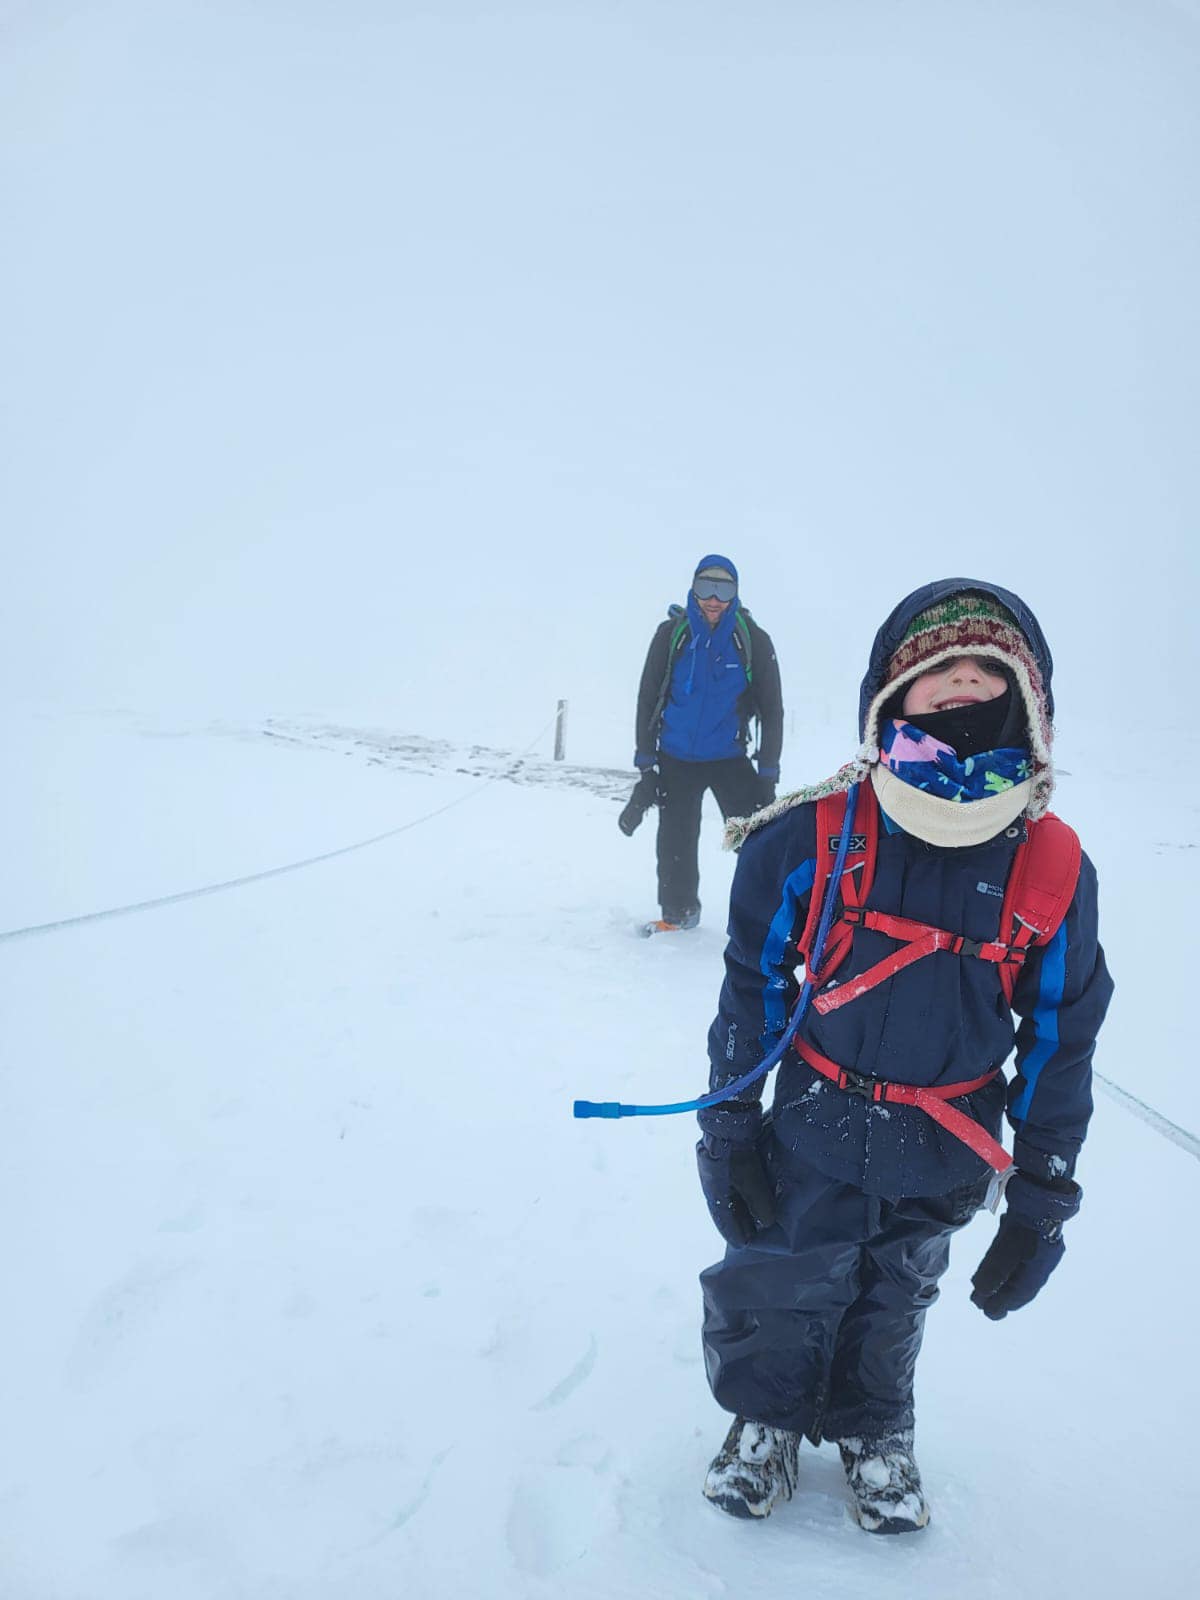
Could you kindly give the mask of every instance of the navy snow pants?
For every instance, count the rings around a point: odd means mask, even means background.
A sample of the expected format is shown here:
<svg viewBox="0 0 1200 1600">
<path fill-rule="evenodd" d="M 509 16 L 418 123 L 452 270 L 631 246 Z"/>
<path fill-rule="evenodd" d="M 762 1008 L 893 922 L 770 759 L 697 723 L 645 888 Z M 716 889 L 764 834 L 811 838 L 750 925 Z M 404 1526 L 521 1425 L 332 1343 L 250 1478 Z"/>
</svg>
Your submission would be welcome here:
<svg viewBox="0 0 1200 1600">
<path fill-rule="evenodd" d="M 980 1207 L 987 1189 L 987 1179 L 941 1196 L 891 1199 L 871 1195 L 814 1171 L 768 1136 L 770 1166 L 777 1185 L 778 1220 L 748 1247 L 728 1247 L 724 1259 L 700 1274 L 704 1298 L 703 1345 L 712 1394 L 723 1408 L 752 1420 L 809 1435 L 810 1439 L 873 1438 L 913 1425 L 913 1381 L 926 1310 L 938 1296 L 937 1284 L 948 1263 L 950 1238 Z"/>
</svg>

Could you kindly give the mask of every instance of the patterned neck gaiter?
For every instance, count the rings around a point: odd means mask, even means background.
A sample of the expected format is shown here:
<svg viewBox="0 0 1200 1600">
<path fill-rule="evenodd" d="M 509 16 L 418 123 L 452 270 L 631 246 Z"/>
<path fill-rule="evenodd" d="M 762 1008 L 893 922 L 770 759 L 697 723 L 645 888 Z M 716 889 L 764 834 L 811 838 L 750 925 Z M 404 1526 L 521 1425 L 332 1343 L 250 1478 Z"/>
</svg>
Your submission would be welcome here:
<svg viewBox="0 0 1200 1600">
<path fill-rule="evenodd" d="M 884 724 L 881 737 L 880 762 L 907 784 L 953 802 L 967 802 L 996 795 L 1028 779 L 1032 774 L 1028 751 L 1013 747 L 1000 748 L 961 758 L 951 746 L 902 719 L 892 718 Z"/>
</svg>

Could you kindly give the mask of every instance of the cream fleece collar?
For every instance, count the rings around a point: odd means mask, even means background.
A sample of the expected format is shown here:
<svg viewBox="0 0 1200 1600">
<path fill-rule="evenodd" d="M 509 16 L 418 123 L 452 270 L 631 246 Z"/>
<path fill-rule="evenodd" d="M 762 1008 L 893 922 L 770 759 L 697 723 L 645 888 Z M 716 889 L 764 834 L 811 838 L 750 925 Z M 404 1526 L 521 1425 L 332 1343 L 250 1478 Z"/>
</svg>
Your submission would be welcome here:
<svg viewBox="0 0 1200 1600">
<path fill-rule="evenodd" d="M 970 802 L 952 802 L 916 789 L 876 763 L 867 761 L 861 754 L 824 781 L 782 795 L 770 805 L 746 817 L 730 817 L 727 822 L 723 841 L 725 850 L 738 850 L 750 833 L 795 807 L 847 790 L 869 777 L 882 807 L 902 828 L 927 842 L 953 848 L 984 842 L 1010 826 L 1024 810 L 1032 818 L 1031 794 L 1035 791 L 1036 777 L 994 796 Z"/>
<path fill-rule="evenodd" d="M 1014 823 L 1029 803 L 1032 780 L 1027 780 L 997 794 L 968 802 L 955 802 L 914 787 L 880 764 L 871 768 L 871 782 L 882 810 L 907 832 L 933 845 L 945 848 L 964 848 L 986 842 Z"/>
</svg>

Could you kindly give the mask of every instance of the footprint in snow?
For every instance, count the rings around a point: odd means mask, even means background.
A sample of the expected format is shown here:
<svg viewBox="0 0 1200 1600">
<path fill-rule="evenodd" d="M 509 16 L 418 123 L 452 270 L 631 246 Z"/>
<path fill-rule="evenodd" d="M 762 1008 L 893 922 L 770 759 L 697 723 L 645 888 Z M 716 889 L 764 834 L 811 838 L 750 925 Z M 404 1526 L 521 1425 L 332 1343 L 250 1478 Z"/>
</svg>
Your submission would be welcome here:
<svg viewBox="0 0 1200 1600">
<path fill-rule="evenodd" d="M 506 1541 L 514 1565 L 520 1573 L 533 1578 L 547 1578 L 586 1558 L 600 1539 L 613 1535 L 618 1525 L 612 1497 L 597 1493 L 596 1471 L 562 1464 L 524 1475 L 514 1486 L 506 1523 Z"/>
<path fill-rule="evenodd" d="M 101 1293 L 81 1320 L 67 1363 L 67 1375 L 75 1385 L 84 1386 L 126 1345 L 147 1334 L 154 1318 L 182 1280 L 197 1269 L 196 1260 L 158 1260 L 142 1261 Z"/>
<path fill-rule="evenodd" d="M 580 1359 L 558 1384 L 530 1408 L 535 1411 L 546 1411 L 561 1405 L 587 1380 L 594 1368 L 598 1351 L 597 1339 L 592 1335 L 589 1340 L 588 1348 Z"/>
</svg>

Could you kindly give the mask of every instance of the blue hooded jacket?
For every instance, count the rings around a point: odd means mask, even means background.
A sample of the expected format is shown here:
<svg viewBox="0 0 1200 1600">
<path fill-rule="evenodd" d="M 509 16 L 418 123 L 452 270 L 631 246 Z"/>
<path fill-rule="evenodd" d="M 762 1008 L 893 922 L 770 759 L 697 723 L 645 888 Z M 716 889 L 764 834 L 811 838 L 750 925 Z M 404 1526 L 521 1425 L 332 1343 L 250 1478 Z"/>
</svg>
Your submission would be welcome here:
<svg viewBox="0 0 1200 1600">
<path fill-rule="evenodd" d="M 1010 1010 L 996 966 L 942 951 L 914 963 L 834 1012 L 808 1012 L 799 1031 L 817 1050 L 843 1067 L 880 1079 L 930 1087 L 969 1080 L 1001 1066 L 1016 1046 L 1015 1073 L 1006 1088 L 1003 1076 L 954 1104 L 997 1136 L 1005 1107 L 1015 1132 L 1015 1163 L 1035 1177 L 1070 1176 L 1090 1118 L 1093 1046 L 1113 989 L 1097 937 L 1097 874 L 1085 854 L 1075 895 L 1061 929 L 1048 946 L 1034 949 L 1021 971 Z M 798 992 L 796 941 L 804 925 L 815 871 L 816 805 L 795 803 L 749 834 L 741 849 L 732 888 L 725 979 L 709 1040 L 713 1089 L 749 1071 L 781 1034 Z M 913 1106 L 872 1104 L 825 1081 L 790 1049 L 777 1072 L 772 1123 L 778 1140 L 828 1176 L 889 1197 L 941 1194 L 986 1177 L 985 1164 L 964 1144 Z M 1022 821 L 978 846 L 942 849 L 881 821 L 877 862 L 869 907 L 985 940 L 998 938 L 1003 889 L 1026 826 Z M 860 727 L 883 684 L 888 662 L 913 617 L 943 597 L 962 591 L 990 593 L 1015 616 L 1038 662 L 1048 696 L 1052 660 L 1036 621 L 1019 598 L 991 585 L 955 578 L 919 590 L 898 606 L 877 634 L 860 698 Z M 751 1138 L 761 1113 L 748 1098 L 700 1112 L 700 1126 L 721 1137 Z M 845 983 L 892 952 L 896 943 L 882 932 L 859 927 L 837 981 Z"/>
<path fill-rule="evenodd" d="M 659 746 L 668 755 L 684 761 L 705 761 L 735 758 L 745 753 L 745 733 L 739 703 L 748 686 L 745 668 L 734 638 L 741 601 L 736 597 L 715 627 L 710 628 L 693 594 L 689 589 L 686 608 L 691 634 L 674 664 L 667 701 L 663 706 Z M 696 571 L 712 566 L 724 567 L 737 582 L 737 570 L 727 557 L 713 554 L 702 558 Z"/>
</svg>

